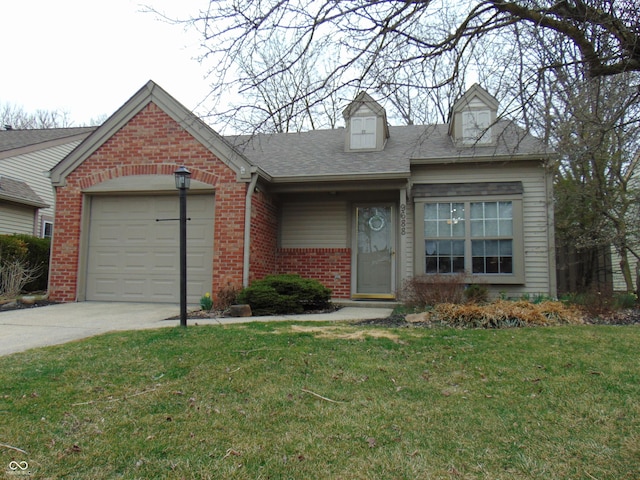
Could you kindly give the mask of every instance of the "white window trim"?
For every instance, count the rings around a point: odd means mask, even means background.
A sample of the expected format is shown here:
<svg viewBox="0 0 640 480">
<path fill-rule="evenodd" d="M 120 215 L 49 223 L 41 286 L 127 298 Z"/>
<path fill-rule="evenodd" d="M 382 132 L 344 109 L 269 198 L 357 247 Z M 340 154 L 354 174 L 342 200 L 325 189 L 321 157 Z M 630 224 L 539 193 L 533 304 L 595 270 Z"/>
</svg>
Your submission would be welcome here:
<svg viewBox="0 0 640 480">
<path fill-rule="evenodd" d="M 53 221 L 51 220 L 46 219 L 42 219 L 41 224 L 41 238 L 52 238 L 53 234 Z M 50 225 L 51 230 L 51 234 L 50 236 L 46 236 L 45 232 L 46 232 L 46 225 Z"/>
</svg>

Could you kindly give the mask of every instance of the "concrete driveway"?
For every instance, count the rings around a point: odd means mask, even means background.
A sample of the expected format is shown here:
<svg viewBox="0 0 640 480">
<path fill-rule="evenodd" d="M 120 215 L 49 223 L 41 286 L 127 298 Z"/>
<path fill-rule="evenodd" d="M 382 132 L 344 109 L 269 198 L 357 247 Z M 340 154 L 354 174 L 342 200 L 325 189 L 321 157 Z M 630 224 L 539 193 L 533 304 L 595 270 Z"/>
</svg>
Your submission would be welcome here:
<svg viewBox="0 0 640 480">
<path fill-rule="evenodd" d="M 59 344 L 111 331 L 144 329 L 178 325 L 180 321 L 163 321 L 164 319 L 180 314 L 178 305 L 159 304 L 111 303 L 95 302 L 77 302 L 26 309 L 0 312 L 0 356 L 33 348 Z"/>
<path fill-rule="evenodd" d="M 91 302 L 77 302 L 26 309 L 0 312 L 0 356 L 45 346 L 60 344 L 112 331 L 148 329 L 179 326 L 179 320 L 165 320 L 179 315 L 179 306 L 170 304 Z M 391 308 L 375 308 L 345 307 L 337 311 L 325 314 L 288 315 L 270 317 L 222 318 L 189 320 L 188 325 L 243 323 L 254 321 L 322 321 L 359 320 L 383 318 L 391 314 Z"/>
</svg>

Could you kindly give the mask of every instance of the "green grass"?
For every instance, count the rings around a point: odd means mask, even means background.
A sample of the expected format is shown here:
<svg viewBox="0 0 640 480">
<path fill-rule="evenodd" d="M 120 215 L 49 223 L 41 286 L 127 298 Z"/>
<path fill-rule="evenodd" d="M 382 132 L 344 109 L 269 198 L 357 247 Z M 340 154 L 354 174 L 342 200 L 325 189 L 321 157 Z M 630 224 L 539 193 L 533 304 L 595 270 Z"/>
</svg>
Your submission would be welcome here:
<svg viewBox="0 0 640 480">
<path fill-rule="evenodd" d="M 636 479 L 640 478 L 640 328 L 632 327 L 582 326 L 501 330 L 472 330 L 364 327 L 344 325 L 259 323 L 233 326 L 192 326 L 187 329 L 123 332 L 0 358 L 0 477 L 14 478 L 9 462 L 28 462 L 31 478 L 222 479 Z"/>
</svg>

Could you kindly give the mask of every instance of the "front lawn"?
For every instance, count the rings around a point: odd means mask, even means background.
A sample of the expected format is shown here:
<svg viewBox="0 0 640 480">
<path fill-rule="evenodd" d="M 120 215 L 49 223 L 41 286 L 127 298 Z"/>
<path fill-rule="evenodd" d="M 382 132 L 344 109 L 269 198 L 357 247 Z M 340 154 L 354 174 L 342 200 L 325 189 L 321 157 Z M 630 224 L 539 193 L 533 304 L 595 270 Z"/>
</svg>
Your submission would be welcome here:
<svg viewBox="0 0 640 480">
<path fill-rule="evenodd" d="M 0 358 L 0 475 L 53 479 L 121 478 L 132 479 L 288 479 L 622 479 L 637 480 L 640 470 L 640 328 L 636 326 L 573 326 L 491 330 L 460 330 L 445 328 L 399 328 L 328 324 L 255 323 L 229 326 L 206 326 L 117 333 Z"/>
</svg>

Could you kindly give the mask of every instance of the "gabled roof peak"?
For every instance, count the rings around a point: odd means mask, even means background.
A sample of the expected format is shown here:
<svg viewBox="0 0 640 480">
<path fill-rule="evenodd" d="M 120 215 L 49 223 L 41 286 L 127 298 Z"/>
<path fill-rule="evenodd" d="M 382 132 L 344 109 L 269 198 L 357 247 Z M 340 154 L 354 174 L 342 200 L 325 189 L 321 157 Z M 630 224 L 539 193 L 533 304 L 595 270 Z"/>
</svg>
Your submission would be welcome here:
<svg viewBox="0 0 640 480">
<path fill-rule="evenodd" d="M 493 110 L 497 110 L 499 105 L 497 99 L 481 86 L 477 83 L 474 83 L 460 98 L 456 100 L 452 107 L 452 112 L 455 112 L 468 106 L 473 100 L 477 98 L 491 109 Z"/>
<path fill-rule="evenodd" d="M 169 116 L 212 153 L 236 172 L 240 180 L 249 181 L 252 169 L 250 162 L 234 148 L 220 135 L 153 81 L 149 80 L 145 85 L 74 150 L 51 170 L 51 178 L 54 186 L 63 185 L 66 177 L 86 159 L 148 105 L 152 103 Z"/>
<path fill-rule="evenodd" d="M 353 116 L 360 108 L 363 105 L 365 105 L 378 116 L 382 116 L 386 118 L 386 112 L 384 108 L 367 93 L 365 91 L 361 91 L 355 98 L 343 111 L 343 117 L 347 120 Z"/>
</svg>

